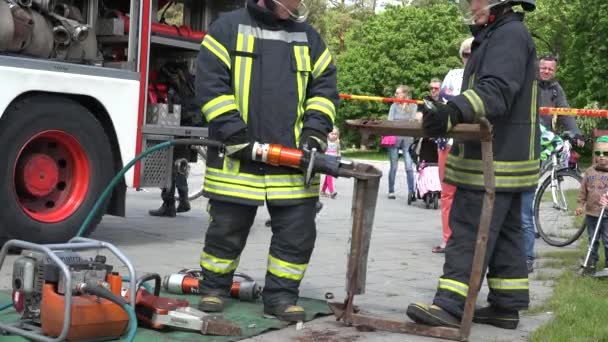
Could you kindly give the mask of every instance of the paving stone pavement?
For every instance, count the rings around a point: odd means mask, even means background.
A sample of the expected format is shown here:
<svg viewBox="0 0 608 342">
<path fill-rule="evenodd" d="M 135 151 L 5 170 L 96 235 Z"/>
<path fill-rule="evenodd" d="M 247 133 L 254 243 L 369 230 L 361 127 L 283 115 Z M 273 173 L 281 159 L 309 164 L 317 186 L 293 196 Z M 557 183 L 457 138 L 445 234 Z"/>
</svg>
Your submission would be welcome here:
<svg viewBox="0 0 608 342">
<path fill-rule="evenodd" d="M 409 302 L 431 302 L 438 279 L 442 272 L 444 254 L 431 254 L 431 248 L 439 243 L 441 238 L 440 210 L 426 209 L 420 200 L 408 207 L 406 199 L 405 173 L 401 162 L 396 182 L 397 200 L 387 199 L 388 162 L 369 162 L 382 169 L 384 174 L 381 182 L 369 257 L 366 294 L 356 297 L 355 304 L 370 313 L 406 320 L 405 309 Z M 127 198 L 127 218 L 106 217 L 91 237 L 116 244 L 130 259 L 140 273 L 153 272 L 165 275 L 187 267 L 197 267 L 208 219 L 205 209 L 207 201 L 203 198 L 194 201 L 192 211 L 172 219 L 149 217 L 147 211 L 160 205 L 159 191 L 154 189 L 138 192 L 130 189 Z M 335 182 L 338 193 L 337 199 L 321 198 L 325 206 L 317 219 L 317 243 L 308 269 L 301 286 L 301 296 L 323 299 L 326 292 L 332 292 L 338 301 L 343 300 L 349 234 L 351 227 L 350 216 L 353 181 L 349 179 L 339 179 Z M 341 324 L 330 316 L 307 323 L 303 330 L 298 331 L 293 327 L 261 335 L 246 341 L 431 341 L 435 339 L 382 332 L 361 332 Z M 256 281 L 263 282 L 271 231 L 264 224 L 269 217 L 265 207 L 260 207 L 238 270 L 252 276 Z M 527 341 L 529 333 L 552 317 L 549 312 L 533 315 L 524 314 L 517 330 L 506 330 L 474 324 L 470 341 Z M 532 306 L 539 305 L 551 295 L 551 281 L 538 281 L 531 277 Z M 14 256 L 9 256 L 0 272 L 0 289 L 9 289 Z M 194 167 L 191 176 L 191 187 L 199 187 L 202 183 L 201 168 Z M 477 304 L 484 305 L 487 292 L 484 285 Z M 538 240 L 538 250 L 548 250 L 549 246 Z M 109 262 L 117 266 L 119 262 L 110 257 Z"/>
</svg>

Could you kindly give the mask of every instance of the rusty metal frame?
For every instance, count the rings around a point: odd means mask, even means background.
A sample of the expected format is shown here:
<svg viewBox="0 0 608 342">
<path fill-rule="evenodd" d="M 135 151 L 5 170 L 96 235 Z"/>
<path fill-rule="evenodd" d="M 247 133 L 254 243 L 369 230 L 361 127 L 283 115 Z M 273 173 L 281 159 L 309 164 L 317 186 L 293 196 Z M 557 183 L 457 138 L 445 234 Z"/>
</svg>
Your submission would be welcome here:
<svg viewBox="0 0 608 342">
<path fill-rule="evenodd" d="M 347 276 L 347 297 L 344 303 L 328 303 L 337 320 L 341 320 L 348 326 L 360 326 L 381 330 L 399 333 L 405 333 L 461 341 L 466 341 L 470 334 L 475 305 L 482 279 L 483 264 L 485 259 L 488 238 L 495 197 L 495 182 L 492 146 L 492 127 L 484 117 L 479 124 L 461 124 L 454 127 L 447 136 L 464 140 L 473 140 L 481 142 L 485 194 L 482 207 L 482 211 L 476 243 L 468 292 L 460 328 L 434 327 L 409 322 L 390 320 L 363 314 L 354 306 L 354 295 L 364 293 L 367 256 L 371 231 L 366 232 L 364 220 L 370 220 L 369 215 L 365 215 L 365 203 L 371 196 L 364 191 L 369 184 L 367 180 L 357 180 L 355 184 L 355 194 L 353 200 L 353 222 Z M 425 136 L 420 124 L 415 122 L 372 120 L 348 120 L 346 124 L 358 130 L 379 135 L 391 135 L 421 137 Z M 370 218 L 373 220 L 373 210 Z M 375 208 L 375 198 L 373 202 Z"/>
</svg>

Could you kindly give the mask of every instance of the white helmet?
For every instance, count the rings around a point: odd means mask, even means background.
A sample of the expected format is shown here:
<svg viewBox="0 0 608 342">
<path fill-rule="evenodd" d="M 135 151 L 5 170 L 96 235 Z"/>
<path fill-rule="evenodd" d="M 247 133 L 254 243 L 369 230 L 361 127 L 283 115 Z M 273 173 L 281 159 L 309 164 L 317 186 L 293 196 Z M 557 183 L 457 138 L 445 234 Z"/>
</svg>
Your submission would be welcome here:
<svg viewBox="0 0 608 342">
<path fill-rule="evenodd" d="M 525 11 L 533 11 L 535 8 L 535 0 L 457 0 L 459 6 L 464 18 L 465 24 L 470 25 L 474 25 L 474 16 L 470 9 L 471 2 L 476 1 L 478 2 L 483 1 L 487 3 L 485 9 L 490 10 L 495 7 L 500 6 L 510 6 L 521 5 Z"/>
</svg>

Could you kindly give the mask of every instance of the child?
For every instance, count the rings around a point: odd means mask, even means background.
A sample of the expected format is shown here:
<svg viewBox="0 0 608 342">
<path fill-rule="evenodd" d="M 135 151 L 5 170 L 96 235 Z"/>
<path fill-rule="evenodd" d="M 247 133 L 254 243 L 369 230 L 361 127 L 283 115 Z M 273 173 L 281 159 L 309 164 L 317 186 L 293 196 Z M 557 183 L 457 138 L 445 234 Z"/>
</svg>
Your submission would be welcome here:
<svg viewBox="0 0 608 342">
<path fill-rule="evenodd" d="M 334 128 L 328 135 L 328 143 L 327 148 L 325 153 L 329 155 L 339 156 L 340 154 L 339 136 L 339 132 L 338 128 Z M 322 188 L 322 196 L 329 196 L 333 199 L 336 199 L 337 193 L 334 188 L 333 176 L 325 175 L 324 182 Z M 328 190 L 329 194 L 325 191 Z"/>
<path fill-rule="evenodd" d="M 606 193 L 608 190 L 608 134 L 597 139 L 594 153 L 595 159 L 595 165 L 591 166 L 585 173 L 581 186 L 578 198 L 578 206 L 575 212 L 577 216 L 583 214 L 583 206 L 586 213 L 586 223 L 588 231 L 589 239 L 591 241 L 598 221 L 602 206 L 606 204 Z M 593 272 L 599 259 L 598 252 L 600 237 L 604 246 L 605 256 L 608 255 L 608 220 L 606 220 L 608 213 L 605 214 L 599 227 L 600 231 L 590 257 L 589 268 Z"/>
</svg>

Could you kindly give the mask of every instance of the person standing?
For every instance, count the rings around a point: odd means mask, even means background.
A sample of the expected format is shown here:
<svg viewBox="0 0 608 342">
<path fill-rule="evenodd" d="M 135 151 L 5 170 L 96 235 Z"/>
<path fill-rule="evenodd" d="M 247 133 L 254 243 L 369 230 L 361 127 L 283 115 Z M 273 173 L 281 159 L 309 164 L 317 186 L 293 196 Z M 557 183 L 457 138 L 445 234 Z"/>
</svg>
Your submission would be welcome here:
<svg viewBox="0 0 608 342">
<path fill-rule="evenodd" d="M 438 152 L 439 171 L 441 182 L 441 201 L 442 223 L 442 243 L 432 249 L 432 253 L 444 253 L 447 242 L 451 234 L 451 230 L 449 226 L 449 214 L 456 187 L 443 181 L 444 179 L 446 161 L 452 146 L 453 139 L 437 138 Z M 446 102 L 453 97 L 460 94 L 464 68 L 450 70 L 442 82 L 440 95 L 442 102 Z M 462 42 L 459 49 L 459 55 L 464 66 L 465 66 L 471 53 L 471 46 L 473 41 L 473 37 L 469 37 Z"/>
<path fill-rule="evenodd" d="M 339 101 L 336 80 L 336 70 L 329 51 L 318 32 L 306 22 L 306 8 L 300 0 L 247 0 L 246 7 L 221 15 L 211 26 L 202 44 L 197 63 L 197 94 L 203 104 L 202 110 L 209 124 L 209 138 L 223 142 L 227 147 L 228 155 L 216 148 L 208 148 L 207 165 L 203 190 L 209 201 L 208 209 L 210 220 L 200 261 L 203 276 L 199 279 L 200 309 L 207 312 L 222 311 L 224 297 L 228 296 L 234 274 L 259 206 L 267 204 L 271 219 L 272 238 L 270 243 L 263 294 L 264 313 L 285 321 L 302 321 L 305 317 L 304 309 L 298 305 L 299 287 L 307 268 L 316 239 L 315 213 L 319 195 L 319 176 L 315 177 L 310 187 L 305 187 L 305 175 L 298 170 L 252 162 L 252 142 L 275 143 L 288 147 L 324 151 L 328 133 L 332 130 Z"/>
<path fill-rule="evenodd" d="M 521 192 L 534 189 L 539 177 L 539 143 L 538 106 L 534 95 L 537 91 L 536 76 L 536 48 L 530 33 L 523 22 L 524 15 L 513 10 L 512 6 L 521 5 L 527 12 L 535 9 L 535 0 L 471 0 L 459 2 L 474 36 L 472 51 L 463 76 L 463 92 L 445 104 L 436 103 L 434 107 L 424 109 L 423 128 L 428 136 L 443 136 L 454 126 L 460 123 L 475 123 L 486 117 L 493 125 L 493 149 L 495 168 L 495 197 L 487 245 L 486 263 L 482 272 L 487 272 L 489 289 L 488 306 L 475 311 L 473 321 L 510 329 L 516 328 L 519 322 L 519 310 L 526 310 L 529 304 L 529 289 L 524 252 L 521 218 Z M 447 243 L 444 267 L 432 305 L 413 303 L 408 306 L 406 314 L 415 322 L 433 326 L 459 327 L 467 295 L 484 194 L 483 164 L 479 142 L 457 141 L 450 153 L 446 164 L 445 181 L 457 186 L 449 219 L 452 235 Z"/>
<path fill-rule="evenodd" d="M 390 163 L 388 185 L 388 199 L 395 199 L 395 180 L 398 167 L 399 153 L 400 149 L 403 153 L 405 166 L 408 192 L 408 195 L 413 202 L 415 199 L 413 163 L 408 150 L 413 141 L 413 137 L 396 137 L 396 144 L 388 148 L 389 158 Z M 394 102 L 390 107 L 388 117 L 388 121 L 403 120 L 415 120 L 416 105 Z M 410 89 L 407 85 L 399 85 L 395 92 L 396 99 L 411 99 Z"/>
</svg>

